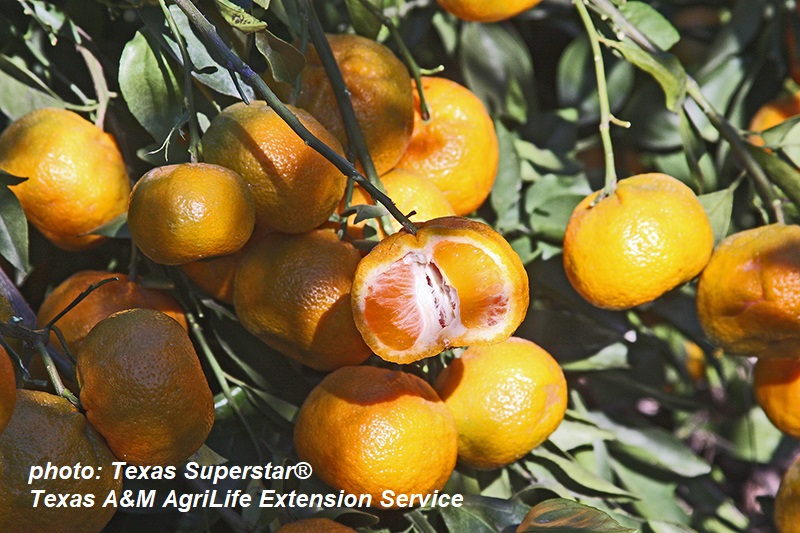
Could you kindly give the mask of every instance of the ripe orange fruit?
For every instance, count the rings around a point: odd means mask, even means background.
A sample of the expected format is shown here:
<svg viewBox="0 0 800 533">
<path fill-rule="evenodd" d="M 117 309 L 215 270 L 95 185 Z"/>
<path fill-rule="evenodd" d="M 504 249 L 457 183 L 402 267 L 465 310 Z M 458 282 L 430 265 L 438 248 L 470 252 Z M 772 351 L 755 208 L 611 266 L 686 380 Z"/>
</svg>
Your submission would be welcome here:
<svg viewBox="0 0 800 533">
<path fill-rule="evenodd" d="M 282 526 L 278 529 L 277 533 L 356 533 L 354 529 L 346 526 L 327 518 L 308 518 L 289 523 Z"/>
<path fill-rule="evenodd" d="M 542 0 L 510 0 L 502 2 L 479 0 L 437 0 L 440 6 L 445 10 L 463 20 L 479 22 L 495 22 L 511 18 L 538 4 Z"/>
<path fill-rule="evenodd" d="M 203 153 L 207 162 L 225 166 L 237 172 L 249 183 L 255 200 L 257 225 L 286 233 L 299 233 L 308 231 L 324 223 L 335 210 L 344 192 L 347 178 L 337 170 L 335 166 L 303 141 L 264 101 L 254 101 L 248 105 L 241 102 L 231 105 L 213 119 L 202 140 Z M 289 108 L 312 134 L 341 154 L 342 150 L 337 140 L 317 120 L 304 110 L 290 106 Z"/>
<path fill-rule="evenodd" d="M 774 516 L 777 529 L 779 533 L 796 533 L 800 532 L 800 456 L 793 462 L 783 476 L 774 504 Z"/>
<path fill-rule="evenodd" d="M 436 77 L 422 77 L 422 85 L 431 115 L 429 121 L 423 121 L 420 114 L 420 104 L 418 92 L 414 89 L 414 129 L 410 144 L 398 162 L 397 167 L 414 171 L 432 180 L 445 195 L 458 215 L 466 215 L 480 207 L 489 195 L 495 181 L 499 158 L 498 142 L 493 122 L 481 100 L 467 88 L 448 79 Z"/>
<path fill-rule="evenodd" d="M 195 261 L 181 265 L 181 269 L 192 282 L 215 299 L 233 306 L 234 290 L 234 284 L 236 271 L 241 260 L 257 242 L 261 240 L 269 231 L 262 228 L 256 227 L 250 239 L 242 248 L 233 254 Z"/>
<path fill-rule="evenodd" d="M 675 178 L 659 173 L 638 174 L 618 182 L 615 193 L 594 203 L 601 191 L 593 193 L 580 202 L 571 215 L 565 233 L 563 258 L 565 271 L 572 285 L 580 295 L 595 306 L 608 309 L 625 309 L 649 302 L 698 275 L 708 262 L 713 246 L 713 232 L 708 218 L 701 204 L 690 188 Z"/>
<path fill-rule="evenodd" d="M 762 358 L 756 362 L 754 369 L 754 389 L 755 397 L 769 419 L 781 432 L 796 438 L 800 438 L 800 414 L 796 406 L 797 400 L 800 396 L 800 360 L 796 359 Z"/>
<path fill-rule="evenodd" d="M 443 193 L 429 180 L 412 171 L 400 169 L 395 169 L 380 177 L 386 193 L 403 214 L 416 213 L 409 219 L 413 222 L 421 222 L 441 217 L 455 215 L 453 208 Z M 361 186 L 354 186 L 351 205 L 375 205 L 372 198 Z M 361 238 L 366 221 L 355 223 L 355 215 L 351 215 L 348 221 L 350 233 L 357 238 Z M 392 219 L 392 226 L 395 232 L 399 231 L 403 227 L 396 220 Z M 385 234 L 379 225 L 378 235 L 382 238 Z"/>
<path fill-rule="evenodd" d="M 329 371 L 344 365 L 360 364 L 371 354 L 354 323 L 350 301 L 350 292 L 354 274 L 361 256 L 351 244 L 340 241 L 332 230 L 316 230 L 302 235 L 269 234 L 256 244 L 242 259 L 237 270 L 234 288 L 234 309 L 243 326 L 269 346 L 283 354 L 317 370 Z"/>
<path fill-rule="evenodd" d="M 316 475 L 330 486 L 348 493 L 371 495 L 373 507 L 380 502 L 384 491 L 392 491 L 397 494 L 429 494 L 442 489 L 454 469 L 457 455 L 457 436 L 455 423 L 451 414 L 432 388 L 421 378 L 404 372 L 366 366 L 349 366 L 338 369 L 327 376 L 309 394 L 297 415 L 294 436 L 295 448 L 299 458 L 310 463 Z"/>
<path fill-rule="evenodd" d="M 350 98 L 368 150 L 379 175 L 384 174 L 394 167 L 409 142 L 414 125 L 412 93 L 410 83 L 411 78 L 405 66 L 387 47 L 371 39 L 355 35 L 327 35 L 331 49 L 350 93 Z M 297 105 L 307 110 L 315 117 L 338 139 L 342 146 L 347 147 L 348 139 L 334 93 L 315 48 L 309 47 L 306 59 L 307 63 L 302 72 Z"/>
<path fill-rule="evenodd" d="M 16 399 L 16 380 L 14 368 L 9 355 L 4 348 L 0 345 L 0 433 L 1 435 L 11 418 L 14 410 Z"/>
<path fill-rule="evenodd" d="M 24 182 L 11 188 L 19 200 L 28 219 L 42 234 L 60 248 L 73 251 L 84 250 L 101 243 L 105 237 L 86 234 L 125 212 L 130 188 L 126 167 L 114 138 L 72 111 L 53 108 L 43 108 L 31 112 L 13 122 L 0 136 L 0 169 L 16 176 L 29 178 Z"/>
<path fill-rule="evenodd" d="M 180 323 L 184 329 L 189 330 L 184 312 L 177 300 L 164 291 L 145 287 L 139 281 L 129 280 L 125 274 L 104 271 L 86 270 L 77 272 L 60 284 L 47 295 L 41 305 L 37 317 L 38 326 L 42 327 L 64 309 L 81 293 L 91 285 L 112 277 L 119 277 L 117 281 L 108 282 L 96 289 L 62 317 L 56 324 L 61 331 L 70 349 L 77 350 L 88 333 L 98 322 L 116 312 L 137 307 L 155 309 L 165 313 Z M 53 332 L 50 341 L 59 347 L 58 340 Z"/>
<path fill-rule="evenodd" d="M 697 309 L 701 325 L 709 338 L 728 353 L 755 357 L 800 358 L 800 300 L 797 289 L 800 272 L 800 226 L 793 225 L 773 224 L 735 233 L 727 237 L 716 248 L 698 283 L 697 292 Z"/>
<path fill-rule="evenodd" d="M 563 420 L 567 405 L 567 384 L 560 366 L 550 354 L 531 341 L 512 336 L 506 341 L 489 346 L 471 347 L 450 363 L 436 380 L 435 389 L 454 416 L 458 433 L 458 458 L 466 465 L 481 469 L 498 468 L 516 461 L 544 442 Z"/>
<path fill-rule="evenodd" d="M 128 211 L 128 223 L 132 239 L 145 255 L 154 261 L 167 265 L 178 265 L 201 259 L 234 253 L 246 243 L 252 233 L 255 221 L 255 203 L 247 183 L 235 172 L 222 166 L 205 163 L 185 163 L 154 168 L 141 177 L 132 190 Z"/>
<path fill-rule="evenodd" d="M 355 323 L 369 347 L 382 358 L 391 362 L 408 363 L 434 355 L 450 347 L 493 344 L 508 338 L 525 318 L 529 302 L 528 277 L 519 257 L 501 235 L 483 223 L 460 217 L 444 217 L 421 223 L 415 236 L 404 231 L 392 235 L 379 242 L 359 264 L 352 287 L 352 301 Z"/>
<path fill-rule="evenodd" d="M 762 137 L 757 134 L 780 124 L 793 116 L 800 114 L 800 91 L 790 95 L 783 95 L 765 104 L 760 108 L 757 111 L 751 119 L 748 129 L 755 134 L 750 137 L 751 142 L 758 145 L 763 145 L 764 141 Z"/>
<path fill-rule="evenodd" d="M 79 386 L 81 403 L 91 424 L 101 433 L 116 456 L 129 463 L 141 465 L 179 465 L 186 461 L 204 442 L 214 422 L 214 401 L 197 355 L 187 333 L 177 321 L 157 310 L 136 308 L 115 313 L 99 322 L 88 334 L 76 354 L 76 373 Z"/>
<path fill-rule="evenodd" d="M 19 390 L 14 415 L 0 438 L 0 530 L 11 533 L 56 531 L 67 533 L 89 533 L 101 531 L 115 513 L 116 507 L 102 505 L 110 493 L 121 494 L 123 480 L 114 478 L 114 469 L 111 463 L 116 460 L 101 436 L 75 407 L 63 398 L 39 391 Z M 49 464 L 78 470 L 81 479 L 43 479 L 28 485 L 32 466 L 45 467 Z M 49 494 L 69 494 L 68 507 L 45 507 L 42 494 L 35 508 L 33 490 L 44 490 Z M 73 505 L 78 501 L 86 503 L 91 494 L 93 505 L 85 507 Z"/>
</svg>

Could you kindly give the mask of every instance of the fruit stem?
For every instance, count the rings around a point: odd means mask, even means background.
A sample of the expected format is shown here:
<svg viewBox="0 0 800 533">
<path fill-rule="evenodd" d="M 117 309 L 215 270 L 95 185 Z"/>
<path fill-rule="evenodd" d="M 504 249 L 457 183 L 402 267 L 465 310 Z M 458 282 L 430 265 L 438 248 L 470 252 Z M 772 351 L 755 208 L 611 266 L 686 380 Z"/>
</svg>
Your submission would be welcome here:
<svg viewBox="0 0 800 533">
<path fill-rule="evenodd" d="M 308 17 L 310 38 L 320 58 L 321 62 L 331 84 L 342 118 L 349 144 L 354 150 L 356 156 L 361 163 L 368 180 L 384 193 L 386 192 L 378 175 L 364 138 L 363 133 L 359 124 L 349 95 L 351 94 L 346 84 L 315 10 L 310 0 L 301 0 Z M 387 235 L 394 232 L 391 225 L 388 215 L 380 216 L 380 223 Z"/>
<path fill-rule="evenodd" d="M 77 296 L 69 305 L 62 310 L 42 328 L 49 336 L 49 331 L 57 321 L 61 319 L 65 314 L 71 310 L 95 290 L 101 286 L 109 282 L 118 281 L 119 277 L 111 277 L 91 285 Z"/>
<path fill-rule="evenodd" d="M 199 128 L 194 104 L 192 87 L 193 85 L 192 75 L 193 65 L 189 55 L 183 38 L 178 29 L 174 19 L 166 4 L 166 0 L 159 0 L 159 3 L 166 20 L 169 28 L 179 48 L 183 65 L 184 78 L 183 101 L 184 106 L 188 114 L 189 136 L 189 151 L 191 163 L 198 162 L 199 143 L 200 139 Z"/>
<path fill-rule="evenodd" d="M 687 95 L 698 104 L 713 126 L 725 140 L 729 142 L 733 151 L 738 155 L 765 201 L 775 209 L 779 209 L 771 183 L 761 167 L 747 148 L 740 132 L 729 122 L 727 118 L 718 112 L 705 97 L 697 81 L 687 73 L 686 78 L 687 82 L 686 87 Z M 654 43 L 625 17 L 623 13 L 609 0 L 582 0 L 589 2 L 596 11 L 602 16 L 609 19 L 620 32 L 645 51 L 654 54 L 662 54 L 666 52 Z M 781 214 L 776 211 L 776 217 L 780 218 Z M 688 102 L 683 103 L 685 109 Z"/>
<path fill-rule="evenodd" d="M 415 85 L 419 96 L 420 108 L 420 117 L 426 123 L 430 118 L 430 111 L 425 98 L 421 78 L 421 69 L 403 40 L 395 23 L 381 11 L 378 7 L 374 5 L 368 0 L 358 0 L 362 6 L 366 9 L 384 25 L 389 29 L 389 33 L 401 54 L 411 74 L 415 81 Z"/>
<path fill-rule="evenodd" d="M 305 143 L 331 162 L 342 173 L 359 184 L 378 202 L 385 206 L 391 215 L 411 234 L 416 234 L 417 228 L 395 205 L 389 197 L 360 173 L 351 162 L 314 136 L 299 120 L 277 97 L 260 76 L 226 46 L 213 26 L 190 0 L 173 0 L 181 8 L 198 31 L 208 46 L 209 53 L 227 70 L 238 73 L 246 83 L 250 84 Z"/>
<path fill-rule="evenodd" d="M 613 148 L 610 132 L 610 125 L 612 120 L 603 59 L 598 34 L 587 8 L 584 0 L 573 0 L 586 30 L 591 46 L 597 82 L 600 117 L 599 131 L 603 147 L 605 166 L 605 181 L 602 193 L 597 196 L 595 203 L 613 194 L 616 189 L 617 179 Z"/>
<path fill-rule="evenodd" d="M 192 335 L 206 359 L 215 377 L 220 385 L 223 394 L 239 419 L 242 423 L 253 445 L 256 452 L 260 454 L 260 449 L 258 441 L 234 397 L 224 371 L 215 357 L 193 312 L 184 310 L 185 315 Z"/>
<path fill-rule="evenodd" d="M 35 345 L 38 352 L 41 357 L 47 373 L 54 387 L 56 394 L 64 398 L 74 405 L 76 408 L 81 409 L 81 405 L 79 399 L 70 391 L 64 386 L 58 373 L 55 365 L 43 342 L 39 341 L 35 343 Z"/>
</svg>

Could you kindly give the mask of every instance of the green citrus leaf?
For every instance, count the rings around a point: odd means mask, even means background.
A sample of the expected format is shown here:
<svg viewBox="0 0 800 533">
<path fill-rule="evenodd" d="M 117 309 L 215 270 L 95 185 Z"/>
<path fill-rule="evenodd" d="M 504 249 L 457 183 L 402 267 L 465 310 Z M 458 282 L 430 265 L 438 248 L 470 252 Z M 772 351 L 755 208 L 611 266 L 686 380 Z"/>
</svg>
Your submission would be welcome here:
<svg viewBox="0 0 800 533">
<path fill-rule="evenodd" d="M 441 508 L 441 514 L 449 531 L 484 533 L 492 533 L 504 530 L 519 523 L 526 514 L 527 506 L 518 502 L 503 499 L 469 495 L 464 497 L 464 503 L 459 507 L 450 506 Z"/>
<path fill-rule="evenodd" d="M 252 15 L 239 6 L 228 0 L 214 0 L 215 5 L 225 21 L 233 27 L 245 33 L 253 33 L 267 29 L 267 24 Z"/>
<path fill-rule="evenodd" d="M 0 254 L 21 272 L 26 273 L 30 270 L 28 251 L 28 225 L 21 205 L 15 194 L 9 189 L 9 185 L 15 185 L 25 181 L 0 170 Z"/>
<path fill-rule="evenodd" d="M 602 494 L 608 497 L 613 497 L 625 499 L 636 499 L 635 495 L 619 487 L 590 471 L 574 461 L 547 451 L 541 447 L 534 449 L 531 453 L 532 460 L 541 464 L 548 468 L 552 465 L 561 470 L 571 481 L 584 489 L 589 491 L 590 494 Z"/>
<path fill-rule="evenodd" d="M 305 58 L 302 53 L 289 43 L 279 38 L 267 30 L 256 34 L 255 39 L 256 48 L 267 61 L 273 77 L 276 81 L 291 84 L 295 83 L 305 65 Z"/>
<path fill-rule="evenodd" d="M 351 23 L 358 34 L 373 39 L 377 37 L 381 29 L 382 25 L 381 21 L 359 0 L 346 0 L 345 4 L 351 19 Z M 383 7 L 383 0 L 365 0 L 381 11 Z"/>
<path fill-rule="evenodd" d="M 565 533 L 634 533 L 635 529 L 624 527 L 606 513 L 596 508 L 563 498 L 553 498 L 540 503 L 531 509 L 526 519 L 531 523 L 524 529 L 520 530 L 520 533 L 557 532 Z"/>
<path fill-rule="evenodd" d="M 796 206 L 800 207 L 800 171 L 779 157 L 774 153 L 757 146 L 748 143 L 746 146 L 748 150 L 767 173 L 771 181 L 777 185 Z"/>
<path fill-rule="evenodd" d="M 734 187 L 727 187 L 729 188 L 699 196 L 698 199 L 701 203 L 709 218 L 714 235 L 714 244 L 719 243 L 728 233 L 730 227 L 733 205 Z"/>
<path fill-rule="evenodd" d="M 646 3 L 639 1 L 628 1 L 621 6 L 620 10 L 628 21 L 632 23 L 635 27 L 661 48 L 667 50 L 680 40 L 680 35 L 673 25 L 655 9 Z"/>
</svg>

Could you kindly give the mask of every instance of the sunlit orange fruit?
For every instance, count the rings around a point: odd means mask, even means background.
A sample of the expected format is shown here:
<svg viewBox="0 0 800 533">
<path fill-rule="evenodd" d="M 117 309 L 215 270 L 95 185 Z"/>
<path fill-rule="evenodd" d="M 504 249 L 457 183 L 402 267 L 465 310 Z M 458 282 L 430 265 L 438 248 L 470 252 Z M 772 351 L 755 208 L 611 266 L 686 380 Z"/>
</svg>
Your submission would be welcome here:
<svg viewBox="0 0 800 533">
<path fill-rule="evenodd" d="M 431 356 L 451 347 L 492 344 L 507 339 L 525 318 L 529 302 L 528 279 L 520 258 L 503 237 L 485 224 L 461 217 L 442 217 L 420 224 L 416 236 L 404 231 L 390 236 L 379 243 L 358 265 L 351 293 L 355 322 L 368 346 L 380 357 L 391 362 L 408 363 Z"/>
</svg>

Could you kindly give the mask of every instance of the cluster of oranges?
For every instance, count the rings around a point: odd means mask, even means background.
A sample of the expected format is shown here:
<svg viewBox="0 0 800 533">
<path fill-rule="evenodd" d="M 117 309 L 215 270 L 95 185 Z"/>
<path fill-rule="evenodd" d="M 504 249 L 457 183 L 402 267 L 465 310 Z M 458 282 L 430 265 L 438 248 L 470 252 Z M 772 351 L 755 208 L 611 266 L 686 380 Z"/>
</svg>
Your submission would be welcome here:
<svg viewBox="0 0 800 533">
<path fill-rule="evenodd" d="M 69 251 L 91 250 L 107 238 L 92 231 L 124 214 L 135 246 L 152 264 L 177 268 L 208 295 L 231 306 L 243 326 L 271 348 L 317 371 L 329 372 L 303 403 L 296 419 L 295 444 L 298 457 L 309 462 L 318 476 L 334 488 L 378 498 L 384 492 L 426 495 L 443 488 L 458 461 L 481 470 L 501 467 L 518 459 L 543 442 L 559 426 L 567 408 L 566 380 L 554 358 L 531 341 L 511 336 L 527 314 L 529 299 L 528 276 L 518 255 L 503 237 L 486 224 L 466 217 L 485 202 L 494 182 L 499 156 L 494 124 L 480 100 L 464 86 L 441 77 L 424 77 L 418 88 L 394 53 L 375 41 L 354 35 L 335 35 L 328 40 L 344 79 L 363 136 L 386 193 L 416 226 L 412 233 L 399 225 L 357 221 L 350 208 L 374 202 L 359 185 L 346 195 L 347 180 L 331 162 L 312 149 L 263 101 L 233 104 L 215 116 L 201 138 L 202 161 L 153 167 L 131 186 L 114 138 L 69 110 L 41 108 L 12 123 L 0 137 L 0 169 L 28 179 L 13 188 L 30 222 L 55 245 Z M 4 352 L 0 358 L 3 432 L 0 438 L 0 530 L 14 530 L 14 524 L 35 524 L 41 529 L 69 524 L 82 531 L 100 530 L 113 514 L 113 506 L 40 512 L 28 505 L 27 468 L 44 460 L 93 466 L 105 474 L 91 480 L 66 480 L 52 489 L 73 493 L 120 494 L 121 479 L 110 477 L 112 461 L 155 466 L 180 465 L 199 449 L 214 424 L 213 396 L 188 333 L 188 322 L 179 303 L 167 292 L 147 287 L 134 275 L 91 270 L 77 272 L 47 294 L 38 312 L 39 330 L 27 330 L 44 348 L 66 346 L 74 356 L 74 372 L 61 372 L 67 393 L 16 390 L 14 365 Z M 349 152 L 348 140 L 331 86 L 312 47 L 290 110 L 311 133 L 341 155 Z M 432 385 L 400 366 L 467 345 Z M 43 425 L 52 427 L 40 447 L 26 447 L 25 441 Z M 3 300 L 1 321 L 10 326 L 15 311 Z M 422 118 L 419 90 L 424 91 L 431 116 Z M 30 373 L 41 374 L 41 360 L 34 356 Z M 375 353 L 375 365 L 362 364 Z"/>
</svg>

